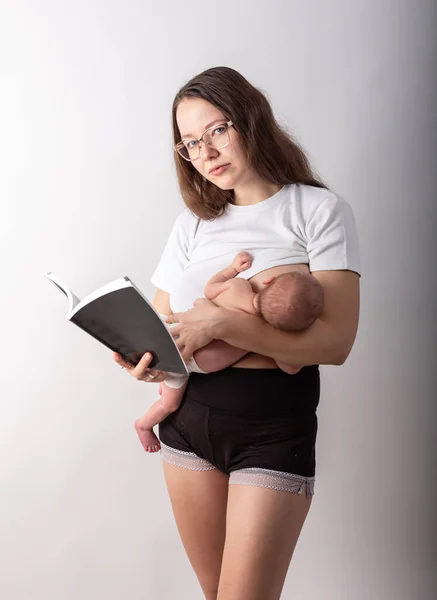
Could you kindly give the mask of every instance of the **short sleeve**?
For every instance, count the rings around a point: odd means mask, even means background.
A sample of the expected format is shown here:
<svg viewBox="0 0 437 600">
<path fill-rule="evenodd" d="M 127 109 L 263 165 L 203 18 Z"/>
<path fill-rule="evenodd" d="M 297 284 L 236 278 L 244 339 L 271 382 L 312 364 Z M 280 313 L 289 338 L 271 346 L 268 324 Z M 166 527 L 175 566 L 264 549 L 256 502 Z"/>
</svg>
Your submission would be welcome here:
<svg viewBox="0 0 437 600">
<path fill-rule="evenodd" d="M 166 292 L 171 293 L 173 288 L 178 282 L 184 271 L 189 259 L 189 246 L 192 235 L 192 230 L 195 225 L 195 219 L 193 214 L 186 208 L 177 218 L 169 236 L 158 264 L 153 273 L 150 281 L 156 287 Z"/>
<path fill-rule="evenodd" d="M 359 244 L 355 220 L 352 209 L 344 199 L 335 195 L 330 195 L 319 203 L 306 225 L 307 249 L 310 271 L 331 270 L 351 270 L 361 275 Z"/>
</svg>

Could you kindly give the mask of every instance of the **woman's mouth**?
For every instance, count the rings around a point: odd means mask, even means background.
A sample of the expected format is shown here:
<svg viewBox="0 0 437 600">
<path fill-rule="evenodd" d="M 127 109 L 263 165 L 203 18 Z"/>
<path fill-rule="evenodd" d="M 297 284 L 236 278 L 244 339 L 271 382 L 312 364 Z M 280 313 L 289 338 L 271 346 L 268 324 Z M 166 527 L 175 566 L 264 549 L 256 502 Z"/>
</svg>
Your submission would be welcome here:
<svg viewBox="0 0 437 600">
<path fill-rule="evenodd" d="M 209 175 L 216 176 L 218 176 L 222 174 L 230 165 L 231 164 L 226 164 L 221 166 L 220 166 L 209 171 Z"/>
</svg>

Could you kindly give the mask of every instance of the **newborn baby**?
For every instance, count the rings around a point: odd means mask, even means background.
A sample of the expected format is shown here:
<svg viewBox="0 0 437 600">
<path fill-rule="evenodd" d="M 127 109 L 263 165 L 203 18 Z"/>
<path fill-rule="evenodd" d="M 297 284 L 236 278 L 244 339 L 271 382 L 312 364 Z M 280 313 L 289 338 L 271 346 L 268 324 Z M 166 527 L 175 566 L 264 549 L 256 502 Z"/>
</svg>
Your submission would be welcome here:
<svg viewBox="0 0 437 600">
<path fill-rule="evenodd" d="M 235 276 L 250 267 L 252 262 L 251 256 L 246 252 L 239 252 L 230 266 L 225 268 L 213 276 L 208 282 L 204 291 L 206 298 L 223 308 L 258 315 L 273 327 L 286 331 L 297 331 L 307 328 L 316 320 L 323 310 L 323 288 L 311 274 L 294 271 L 271 277 L 263 282 L 265 286 L 260 292 L 254 292 L 249 281 Z M 170 374 L 159 386 L 160 399 L 155 402 L 146 413 L 135 422 L 136 431 L 145 450 L 149 452 L 157 452 L 160 448 L 160 443 L 152 428 L 162 421 L 179 407 L 184 393 L 189 376 Z M 243 350 L 224 344 L 202 348 L 196 351 L 196 358 L 192 357 L 187 364 L 188 371 L 204 373 L 218 371 L 233 364 L 247 353 Z M 288 364 L 281 361 L 275 361 L 280 368 L 290 374 L 296 374 L 302 366 Z"/>
</svg>

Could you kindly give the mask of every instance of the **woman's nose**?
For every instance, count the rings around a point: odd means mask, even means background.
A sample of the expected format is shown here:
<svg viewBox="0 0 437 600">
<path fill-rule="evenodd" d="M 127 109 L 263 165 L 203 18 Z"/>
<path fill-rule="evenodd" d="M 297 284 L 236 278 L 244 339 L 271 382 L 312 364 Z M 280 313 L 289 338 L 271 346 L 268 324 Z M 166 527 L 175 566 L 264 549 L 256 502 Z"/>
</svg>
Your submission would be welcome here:
<svg viewBox="0 0 437 600">
<path fill-rule="evenodd" d="M 202 142 L 201 149 L 201 155 L 204 160 L 206 160 L 210 158 L 211 157 L 216 157 L 218 154 L 218 150 L 211 145 L 206 144 L 208 143 Z"/>
</svg>

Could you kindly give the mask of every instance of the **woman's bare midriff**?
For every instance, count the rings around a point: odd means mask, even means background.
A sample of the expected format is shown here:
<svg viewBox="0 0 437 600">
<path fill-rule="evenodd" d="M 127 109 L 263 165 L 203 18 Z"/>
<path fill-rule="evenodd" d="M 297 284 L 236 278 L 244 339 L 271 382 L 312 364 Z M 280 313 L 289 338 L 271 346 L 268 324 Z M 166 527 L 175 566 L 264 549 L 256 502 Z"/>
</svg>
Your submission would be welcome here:
<svg viewBox="0 0 437 600">
<path fill-rule="evenodd" d="M 295 271 L 310 272 L 307 264 L 302 264 L 290 265 L 292 264 L 270 268 L 259 273 L 258 273 L 249 279 L 253 289 L 255 292 L 259 292 L 264 286 L 263 282 L 270 277 L 279 275 L 286 272 Z M 275 360 L 270 357 L 265 356 L 255 353 L 249 353 L 231 367 L 238 368 L 279 368 L 277 365 Z"/>
</svg>

